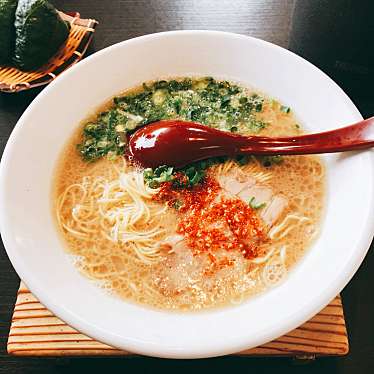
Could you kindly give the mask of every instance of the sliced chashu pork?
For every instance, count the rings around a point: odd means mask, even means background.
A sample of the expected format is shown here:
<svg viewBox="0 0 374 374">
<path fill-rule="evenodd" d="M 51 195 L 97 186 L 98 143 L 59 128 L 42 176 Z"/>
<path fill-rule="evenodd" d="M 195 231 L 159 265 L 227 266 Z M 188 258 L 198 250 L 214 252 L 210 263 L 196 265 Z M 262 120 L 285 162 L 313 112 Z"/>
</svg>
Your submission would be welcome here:
<svg viewBox="0 0 374 374">
<path fill-rule="evenodd" d="M 227 175 L 222 175 L 217 178 L 220 185 L 222 189 L 223 189 L 227 192 L 233 195 L 236 195 L 243 190 L 252 187 L 256 183 L 255 179 L 250 177 L 244 179 L 242 175 L 231 173 Z"/>
<path fill-rule="evenodd" d="M 265 203 L 267 206 L 271 199 L 272 199 L 273 193 L 272 189 L 267 187 L 257 185 L 254 185 L 249 188 L 245 188 L 238 193 L 237 196 L 238 197 L 244 201 L 248 203 L 249 203 L 253 197 L 255 202 L 260 204 Z"/>
<path fill-rule="evenodd" d="M 162 265 L 157 272 L 153 274 L 153 281 L 161 292 L 166 296 L 170 296 L 177 295 L 184 292 L 188 287 L 192 286 L 201 275 L 207 265 L 201 256 L 194 256 L 191 250 L 184 241 L 182 236 L 177 235 L 170 238 L 169 242 L 167 237 L 165 241 L 172 248 L 172 252 L 167 255 L 161 263 Z"/>
<path fill-rule="evenodd" d="M 271 228 L 281 215 L 286 208 L 288 204 L 288 201 L 284 196 L 280 195 L 275 195 L 270 202 L 263 210 L 261 213 L 261 217 L 265 223 L 269 228 Z"/>
<path fill-rule="evenodd" d="M 232 172 L 226 175 L 218 177 L 218 182 L 223 190 L 234 197 L 238 197 L 248 204 L 253 197 L 256 203 L 259 204 L 266 203 L 265 207 L 260 210 L 260 215 L 269 230 L 272 227 L 282 214 L 288 204 L 288 200 L 282 195 L 274 195 L 271 188 L 258 184 L 254 178 L 239 172 Z"/>
<path fill-rule="evenodd" d="M 153 281 L 161 293 L 167 297 L 172 296 L 180 295 L 190 289 L 200 289 L 209 290 L 219 285 L 222 280 L 227 281 L 228 277 L 238 276 L 245 273 L 248 266 L 246 261 L 240 252 L 223 250 L 215 252 L 216 262 L 212 263 L 206 252 L 198 255 L 194 256 L 191 250 L 186 244 L 184 239 L 173 244 L 173 252 L 168 254 L 163 261 L 161 266 L 157 272 L 153 274 Z"/>
</svg>

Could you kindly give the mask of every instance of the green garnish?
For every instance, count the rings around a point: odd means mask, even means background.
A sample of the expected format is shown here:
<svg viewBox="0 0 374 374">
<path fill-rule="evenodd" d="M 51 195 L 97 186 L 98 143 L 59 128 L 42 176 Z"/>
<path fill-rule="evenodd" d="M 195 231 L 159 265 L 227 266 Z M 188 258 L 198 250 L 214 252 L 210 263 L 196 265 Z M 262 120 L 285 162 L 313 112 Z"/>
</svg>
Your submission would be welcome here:
<svg viewBox="0 0 374 374">
<path fill-rule="evenodd" d="M 256 133 L 255 134 L 259 132 L 267 126 L 267 123 L 264 122 L 255 118 L 252 118 L 249 120 L 248 127 L 252 133 Z"/>
<path fill-rule="evenodd" d="M 83 142 L 77 146 L 79 151 L 84 159 L 87 161 L 93 161 L 101 157 L 108 155 L 113 158 L 113 155 L 118 155 L 124 153 L 124 148 L 127 142 L 126 134 L 125 132 L 126 126 L 120 124 L 121 119 L 115 110 L 101 113 L 95 122 L 90 122 L 85 125 L 83 132 Z"/>
<path fill-rule="evenodd" d="M 291 109 L 290 107 L 281 105 L 280 108 L 281 111 L 288 114 L 289 112 L 290 114 Z"/>
<path fill-rule="evenodd" d="M 203 169 L 198 166 L 191 166 L 181 171 L 184 173 L 188 179 L 188 183 L 192 186 L 199 184 L 205 176 L 205 174 L 204 169 Z"/>
<path fill-rule="evenodd" d="M 173 180 L 173 171 L 174 171 L 173 167 L 171 167 L 164 165 L 165 166 L 161 166 L 154 169 L 148 168 L 144 170 L 144 178 L 147 184 L 152 188 L 158 188 L 162 182 L 168 182 Z"/>
<path fill-rule="evenodd" d="M 176 170 L 173 168 L 164 165 L 155 169 L 148 168 L 144 170 L 144 178 L 148 186 L 152 188 L 158 188 L 162 182 L 173 182 L 174 187 L 180 188 L 193 187 L 202 182 L 206 175 L 206 170 L 211 166 L 215 164 L 224 162 L 228 159 L 225 157 L 216 157 L 191 164 L 183 168 Z M 183 178 L 176 177 L 182 175 Z"/>
<path fill-rule="evenodd" d="M 239 155 L 235 157 L 236 162 L 241 166 L 243 166 L 247 164 L 249 162 L 254 158 L 254 156 L 248 155 Z"/>
<path fill-rule="evenodd" d="M 180 200 L 176 200 L 175 202 L 174 200 L 173 207 L 174 209 L 178 210 L 183 206 L 183 202 Z"/>
<path fill-rule="evenodd" d="M 185 185 L 181 185 L 177 181 L 177 187 L 192 187 L 202 182 L 206 175 L 206 170 L 213 165 L 227 161 L 229 159 L 226 157 L 216 157 L 197 162 L 187 166 L 181 169 L 176 171 L 177 172 L 184 174 L 186 181 Z"/>
<path fill-rule="evenodd" d="M 249 202 L 249 206 L 253 209 L 258 210 L 256 209 L 260 209 L 266 206 L 266 203 L 265 202 L 261 203 L 257 203 L 255 200 L 255 197 L 251 197 L 250 201 Z"/>
<path fill-rule="evenodd" d="M 274 165 L 274 164 L 277 165 L 283 162 L 283 157 L 279 155 L 274 155 L 276 156 L 260 156 L 258 157 L 264 167 L 270 167 Z"/>
<path fill-rule="evenodd" d="M 95 121 L 87 123 L 84 128 L 82 141 L 78 148 L 83 158 L 87 161 L 94 161 L 108 154 L 112 158 L 123 153 L 125 149 L 127 134 L 133 132 L 136 128 L 158 120 L 175 119 L 198 122 L 224 131 L 237 132 L 244 135 L 256 134 L 263 130 L 268 124 L 257 118 L 257 113 L 262 112 L 264 99 L 256 93 L 249 97 L 245 90 L 239 86 L 226 81 L 218 81 L 209 77 L 199 79 L 165 80 L 157 81 L 151 84 L 143 84 L 141 91 L 113 98 L 113 105 L 109 110 L 98 115 Z M 189 178 L 194 182 L 202 178 L 198 175 Z"/>
</svg>

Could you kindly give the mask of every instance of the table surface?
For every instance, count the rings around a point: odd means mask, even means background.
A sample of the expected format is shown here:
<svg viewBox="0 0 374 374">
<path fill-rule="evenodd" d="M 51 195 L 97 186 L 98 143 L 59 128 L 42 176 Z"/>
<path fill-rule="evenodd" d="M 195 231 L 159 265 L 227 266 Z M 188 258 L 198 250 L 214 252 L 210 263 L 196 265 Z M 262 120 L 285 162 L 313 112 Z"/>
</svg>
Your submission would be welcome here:
<svg viewBox="0 0 374 374">
<path fill-rule="evenodd" d="M 374 94 L 367 83 L 373 81 L 372 59 L 374 48 L 366 50 L 365 43 L 374 30 L 374 22 L 370 15 L 374 11 L 373 0 L 160 0 L 54 0 L 55 6 L 64 11 L 79 11 L 84 18 L 94 18 L 100 21 L 89 54 L 115 43 L 134 37 L 155 32 L 182 29 L 206 29 L 230 31 L 261 38 L 293 50 L 309 59 L 335 78 L 348 92 L 364 116 L 374 116 Z M 374 284 L 374 252 L 370 251 L 358 272 L 342 292 L 351 346 L 349 355 L 342 358 L 322 358 L 303 366 L 289 359 L 269 358 L 238 358 L 230 357 L 192 361 L 165 360 L 146 358 L 79 358 L 69 359 L 17 358 L 6 355 L 6 343 L 10 320 L 19 280 L 8 259 L 1 242 L 0 257 L 0 373 L 18 373 L 77 372 L 85 369 L 94 372 L 119 369 L 135 369 L 141 372 L 159 370 L 189 372 L 193 370 L 229 370 L 237 372 L 253 370 L 263 372 L 273 369 L 280 373 L 304 372 L 309 373 L 369 373 L 374 371 L 374 293 L 370 286 Z M 0 94 L 0 150 L 1 154 L 16 122 L 25 109 L 41 89 L 16 94 Z M 344 37 L 352 44 L 347 49 Z M 360 62 L 352 62 L 352 58 L 358 56 Z"/>
</svg>

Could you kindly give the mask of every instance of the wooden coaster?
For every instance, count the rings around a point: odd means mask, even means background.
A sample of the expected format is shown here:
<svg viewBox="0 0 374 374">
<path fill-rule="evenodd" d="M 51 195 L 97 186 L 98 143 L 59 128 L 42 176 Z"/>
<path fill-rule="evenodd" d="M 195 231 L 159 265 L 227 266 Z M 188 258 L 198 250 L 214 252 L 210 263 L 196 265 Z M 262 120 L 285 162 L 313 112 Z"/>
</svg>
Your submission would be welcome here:
<svg viewBox="0 0 374 374">
<path fill-rule="evenodd" d="M 64 323 L 43 306 L 30 292 L 22 281 L 18 293 L 8 340 L 7 349 L 9 354 L 21 356 L 108 356 L 131 355 L 131 353 L 119 350 L 94 340 L 80 333 Z M 258 347 L 240 352 L 236 355 L 261 356 L 293 356 L 305 358 L 313 358 L 317 356 L 334 355 L 340 356 L 347 354 L 349 350 L 348 339 L 341 299 L 338 295 L 331 303 L 318 314 L 300 327 L 273 341 Z"/>
</svg>

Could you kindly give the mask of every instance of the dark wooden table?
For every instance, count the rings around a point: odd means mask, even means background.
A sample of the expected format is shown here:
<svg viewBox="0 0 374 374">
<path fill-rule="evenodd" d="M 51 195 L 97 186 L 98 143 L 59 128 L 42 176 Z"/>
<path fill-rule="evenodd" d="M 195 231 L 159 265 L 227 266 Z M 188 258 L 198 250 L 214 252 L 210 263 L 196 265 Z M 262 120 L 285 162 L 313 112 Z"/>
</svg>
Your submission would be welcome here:
<svg viewBox="0 0 374 374">
<path fill-rule="evenodd" d="M 371 38 L 374 33 L 373 0 L 175 0 L 55 0 L 54 4 L 60 9 L 68 11 L 79 11 L 83 17 L 94 18 L 100 21 L 90 53 L 120 41 L 145 34 L 175 29 L 208 29 L 230 31 L 258 37 L 291 49 L 308 58 L 335 78 L 349 93 L 364 116 L 374 116 L 374 91 L 369 88 L 374 79 L 374 50 Z M 17 373 L 76 372 L 84 370 L 88 372 L 102 372 L 118 369 L 142 372 L 175 371 L 179 372 L 229 370 L 233 372 L 266 372 L 272 370 L 281 373 L 303 372 L 310 373 L 374 373 L 374 252 L 370 251 L 358 272 L 343 292 L 343 299 L 350 338 L 351 348 L 349 355 L 342 358 L 319 358 L 314 362 L 303 366 L 289 359 L 266 358 L 262 359 L 229 357 L 194 361 L 161 360 L 146 358 L 61 359 L 25 358 L 10 357 L 6 353 L 6 343 L 8 330 L 19 279 L 11 265 L 1 243 L 0 256 L 0 373 Z M 41 89 L 17 94 L 0 94 L 0 150 L 1 154 L 14 126 L 21 114 Z"/>
</svg>

